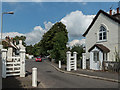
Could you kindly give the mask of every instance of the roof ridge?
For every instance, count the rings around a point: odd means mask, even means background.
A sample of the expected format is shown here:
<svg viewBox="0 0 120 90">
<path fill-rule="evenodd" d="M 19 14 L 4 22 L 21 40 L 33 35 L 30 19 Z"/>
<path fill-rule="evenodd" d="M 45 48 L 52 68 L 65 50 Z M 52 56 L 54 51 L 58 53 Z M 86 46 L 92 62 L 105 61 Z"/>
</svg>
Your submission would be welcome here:
<svg viewBox="0 0 120 90">
<path fill-rule="evenodd" d="M 96 15 L 93 19 L 93 20 L 89 26 L 86 31 L 82 36 L 84 36 L 85 37 L 87 33 L 88 33 L 90 29 L 93 25 L 100 14 L 101 13 L 102 13 L 116 22 L 120 24 L 120 20 L 119 20 L 114 17 L 110 15 L 104 11 L 100 9 Z"/>
</svg>

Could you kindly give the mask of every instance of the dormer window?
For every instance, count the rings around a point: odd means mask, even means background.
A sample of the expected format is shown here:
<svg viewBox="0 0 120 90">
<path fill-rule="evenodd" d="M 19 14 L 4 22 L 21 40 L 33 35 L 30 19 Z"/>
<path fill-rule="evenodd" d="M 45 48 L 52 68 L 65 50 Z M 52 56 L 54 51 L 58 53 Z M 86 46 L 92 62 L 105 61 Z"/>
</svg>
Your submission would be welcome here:
<svg viewBox="0 0 120 90">
<path fill-rule="evenodd" d="M 107 37 L 107 32 L 106 28 L 102 25 L 100 28 L 99 33 L 99 41 L 106 41 Z"/>
</svg>

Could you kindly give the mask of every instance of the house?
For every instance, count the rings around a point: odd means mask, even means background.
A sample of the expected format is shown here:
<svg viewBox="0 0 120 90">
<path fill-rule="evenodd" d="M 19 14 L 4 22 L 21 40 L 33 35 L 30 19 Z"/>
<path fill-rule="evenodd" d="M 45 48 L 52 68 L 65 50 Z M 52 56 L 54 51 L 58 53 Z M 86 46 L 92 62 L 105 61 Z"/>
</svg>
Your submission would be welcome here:
<svg viewBox="0 0 120 90">
<path fill-rule="evenodd" d="M 27 54 L 25 55 L 29 58 L 27 59 L 31 59 L 35 56 Z"/>
<path fill-rule="evenodd" d="M 86 59 L 90 61 L 90 69 L 97 70 L 102 70 L 103 66 L 103 61 L 116 61 L 116 51 L 119 56 L 120 56 L 120 26 L 120 17 L 119 8 L 117 8 L 117 13 L 112 14 L 112 10 L 109 11 L 109 14 L 103 11 L 104 10 L 99 10 L 99 11 L 89 26 L 86 31 L 83 35 L 85 38 L 86 36 L 86 42 L 85 40 L 86 46 Z"/>
<path fill-rule="evenodd" d="M 17 45 L 16 46 L 16 41 L 13 41 L 13 38 L 10 38 L 8 35 L 5 39 L 5 40 L 2 41 L 3 47 L 3 48 L 7 48 L 7 58 L 8 56 L 7 61 L 12 61 L 12 58 L 10 57 L 14 56 L 19 55 L 19 50 L 22 49 L 20 50 L 25 50 L 25 48 L 22 44 L 22 40 L 19 40 L 19 44 Z"/>
</svg>

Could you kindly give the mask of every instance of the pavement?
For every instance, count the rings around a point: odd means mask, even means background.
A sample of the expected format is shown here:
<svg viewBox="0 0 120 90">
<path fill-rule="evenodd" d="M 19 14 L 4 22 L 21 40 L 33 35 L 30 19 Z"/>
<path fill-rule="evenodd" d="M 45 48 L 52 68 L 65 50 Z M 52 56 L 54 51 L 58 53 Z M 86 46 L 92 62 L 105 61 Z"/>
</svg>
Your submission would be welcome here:
<svg viewBox="0 0 120 90">
<path fill-rule="evenodd" d="M 101 71 L 88 70 L 84 70 L 79 68 L 75 71 L 73 70 L 69 72 L 70 71 L 66 71 L 66 65 L 62 65 L 61 68 L 58 68 L 59 65 L 53 62 L 47 61 L 45 61 L 54 67 L 55 68 L 57 68 L 55 69 L 61 72 L 70 74 L 80 76 L 91 78 L 96 79 L 104 80 L 114 82 L 120 83 L 120 73 L 115 72 Z"/>
<path fill-rule="evenodd" d="M 9 89 L 11 88 L 12 89 L 19 89 L 17 88 L 21 89 L 25 89 L 29 88 L 30 89 L 34 89 L 38 87 L 32 87 L 32 71 L 27 71 L 26 69 L 26 73 L 25 77 L 16 76 L 12 76 L 4 78 L 2 78 L 2 85 L 1 83 L 2 87 L 2 90 L 6 89 L 4 90 Z M 37 83 L 39 87 L 39 88 L 43 88 L 43 87 L 39 81 Z"/>
</svg>

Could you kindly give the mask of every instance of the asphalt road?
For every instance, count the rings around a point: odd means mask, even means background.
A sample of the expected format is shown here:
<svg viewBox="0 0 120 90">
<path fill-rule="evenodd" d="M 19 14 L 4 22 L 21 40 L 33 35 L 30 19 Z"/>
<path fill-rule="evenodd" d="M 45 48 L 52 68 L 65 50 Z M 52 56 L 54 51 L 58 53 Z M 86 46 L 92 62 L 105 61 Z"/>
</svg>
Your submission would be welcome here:
<svg viewBox="0 0 120 90">
<path fill-rule="evenodd" d="M 46 61 L 40 62 L 36 62 L 33 60 L 26 60 L 26 70 L 31 72 L 33 67 L 36 67 L 37 69 L 38 82 L 39 81 L 43 83 L 41 84 L 45 87 L 43 88 L 118 88 L 118 83 L 114 82 L 107 81 L 95 79 L 89 78 L 78 76 L 68 74 L 62 73 L 58 71 L 50 65 L 45 62 Z"/>
</svg>

